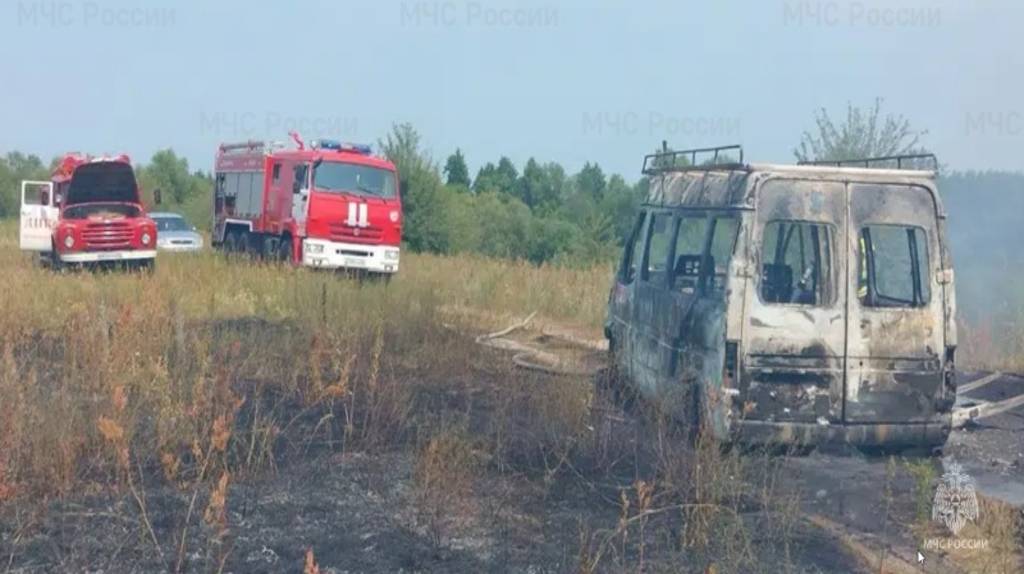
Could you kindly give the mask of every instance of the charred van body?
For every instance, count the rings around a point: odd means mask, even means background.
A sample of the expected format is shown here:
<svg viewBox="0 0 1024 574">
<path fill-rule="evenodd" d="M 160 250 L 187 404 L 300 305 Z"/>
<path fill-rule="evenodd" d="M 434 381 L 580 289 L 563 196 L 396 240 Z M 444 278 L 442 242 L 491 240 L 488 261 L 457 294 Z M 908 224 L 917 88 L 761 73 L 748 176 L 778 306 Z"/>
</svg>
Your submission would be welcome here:
<svg viewBox="0 0 1024 574">
<path fill-rule="evenodd" d="M 651 187 L 627 243 L 610 295 L 606 331 L 618 380 L 678 419 L 699 424 L 719 440 L 749 443 L 808 445 L 836 442 L 883 447 L 936 447 L 944 444 L 950 430 L 955 395 L 954 366 L 956 335 L 952 263 L 945 235 L 945 216 L 936 188 L 934 170 L 916 168 L 926 157 L 909 156 L 824 165 L 744 165 L 741 150 L 727 147 L 656 154 L 645 158 L 644 170 Z M 699 152 L 714 152 L 716 159 L 696 167 Z M 738 163 L 716 161 L 724 153 L 740 153 Z M 693 158 L 684 167 L 676 164 L 684 154 Z"/>
</svg>

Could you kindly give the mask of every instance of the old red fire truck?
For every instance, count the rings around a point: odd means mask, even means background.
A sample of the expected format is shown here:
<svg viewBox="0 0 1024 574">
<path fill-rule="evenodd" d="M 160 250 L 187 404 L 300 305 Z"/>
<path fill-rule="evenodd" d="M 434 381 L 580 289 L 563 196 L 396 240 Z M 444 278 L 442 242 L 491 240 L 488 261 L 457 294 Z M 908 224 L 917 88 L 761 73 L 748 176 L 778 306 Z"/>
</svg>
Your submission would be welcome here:
<svg viewBox="0 0 1024 574">
<path fill-rule="evenodd" d="M 157 230 L 154 221 L 148 217 L 140 197 L 140 190 L 128 155 L 96 157 L 70 152 L 62 158 L 52 173 L 50 181 L 25 181 L 21 182 L 20 249 L 38 253 L 42 262 L 57 268 L 69 265 L 117 264 L 148 269 L 153 267 L 156 255 Z"/>
<path fill-rule="evenodd" d="M 373 273 L 392 274 L 398 271 L 401 235 L 402 213 L 397 170 L 391 162 L 372 155 L 370 147 L 329 140 L 312 141 L 308 147 L 297 134 L 291 133 L 296 149 L 285 149 L 284 144 L 258 141 L 221 144 L 216 157 L 215 176 L 213 244 L 228 252 L 241 253 L 318 268 L 347 269 Z"/>
</svg>

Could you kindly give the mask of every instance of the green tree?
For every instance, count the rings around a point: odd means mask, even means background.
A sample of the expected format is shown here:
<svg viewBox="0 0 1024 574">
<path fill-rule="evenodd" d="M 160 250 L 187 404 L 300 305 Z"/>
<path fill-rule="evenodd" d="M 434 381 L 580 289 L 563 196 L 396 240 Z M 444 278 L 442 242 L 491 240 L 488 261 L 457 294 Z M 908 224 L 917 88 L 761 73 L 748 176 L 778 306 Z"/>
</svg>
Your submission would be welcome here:
<svg viewBox="0 0 1024 574">
<path fill-rule="evenodd" d="M 189 171 L 187 159 L 178 157 L 171 148 L 156 151 L 152 157 L 148 165 L 136 167 L 137 176 L 145 190 L 151 192 L 156 189 L 160 189 L 164 197 L 176 204 L 183 204 L 200 190 L 196 181 Z"/>
<path fill-rule="evenodd" d="M 621 244 L 632 229 L 638 207 L 646 193 L 646 186 L 629 186 L 620 175 L 615 174 L 609 178 L 605 194 L 600 205 L 600 211 L 610 216 L 613 229 L 613 239 L 617 244 Z"/>
<path fill-rule="evenodd" d="M 509 158 L 502 156 L 496 166 L 489 162 L 479 170 L 478 174 L 474 181 L 474 190 L 478 193 L 495 192 L 514 195 L 518 177 L 518 173 L 514 165 Z"/>
<path fill-rule="evenodd" d="M 21 180 L 48 180 L 50 170 L 46 167 L 38 156 L 13 151 L 0 158 L 0 217 L 9 217 L 18 214 L 20 207 Z"/>
<path fill-rule="evenodd" d="M 383 154 L 398 168 L 403 206 L 403 239 L 412 250 L 446 253 L 451 251 L 453 247 L 448 223 L 450 195 L 444 187 L 438 169 L 427 153 L 420 148 L 420 136 L 409 123 L 394 125 L 392 130 L 380 144 Z"/>
<path fill-rule="evenodd" d="M 607 184 L 605 176 L 599 165 L 587 162 L 576 178 L 576 184 L 578 191 L 598 203 L 603 197 Z"/>
<path fill-rule="evenodd" d="M 448 157 L 443 171 L 446 177 L 446 184 L 450 186 L 454 186 L 468 190 L 471 186 L 471 182 L 467 165 L 461 150 L 457 148 L 453 154 Z"/>
<path fill-rule="evenodd" d="M 846 118 L 838 125 L 823 107 L 815 113 L 815 130 L 803 132 L 799 146 L 792 151 L 798 161 L 831 161 L 923 153 L 919 140 L 927 132 L 914 130 L 907 119 L 901 115 L 882 114 L 882 98 L 877 98 L 872 107 L 866 110 L 848 104 Z"/>
<path fill-rule="evenodd" d="M 561 195 L 565 182 L 565 172 L 559 164 L 551 163 L 542 166 L 534 158 L 530 158 L 524 167 L 523 173 L 516 183 L 515 190 L 515 196 L 537 213 L 547 214 L 555 210 Z"/>
</svg>

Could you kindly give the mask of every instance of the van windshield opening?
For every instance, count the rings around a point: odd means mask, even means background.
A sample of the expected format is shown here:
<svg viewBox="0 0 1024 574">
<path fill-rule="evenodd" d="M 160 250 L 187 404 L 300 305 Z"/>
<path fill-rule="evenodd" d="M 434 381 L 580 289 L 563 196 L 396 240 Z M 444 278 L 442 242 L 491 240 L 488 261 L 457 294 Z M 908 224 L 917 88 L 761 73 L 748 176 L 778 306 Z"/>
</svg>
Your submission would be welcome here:
<svg viewBox="0 0 1024 574">
<path fill-rule="evenodd" d="M 394 175 L 391 171 L 375 167 L 357 164 L 325 161 L 315 165 L 313 177 L 313 187 L 319 191 L 340 192 L 390 199 L 396 197 L 397 189 Z"/>
</svg>

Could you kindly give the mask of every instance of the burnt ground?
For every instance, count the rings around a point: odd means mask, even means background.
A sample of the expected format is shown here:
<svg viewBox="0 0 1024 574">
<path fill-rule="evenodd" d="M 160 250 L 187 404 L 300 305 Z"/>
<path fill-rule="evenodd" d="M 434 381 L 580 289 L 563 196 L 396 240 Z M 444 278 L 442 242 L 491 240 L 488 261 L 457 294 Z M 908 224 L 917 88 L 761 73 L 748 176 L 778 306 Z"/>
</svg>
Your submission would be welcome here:
<svg viewBox="0 0 1024 574">
<path fill-rule="evenodd" d="M 237 477 L 227 492 L 227 533 L 214 532 L 193 517 L 183 553 L 178 546 L 192 492 L 150 477 L 141 486 L 156 545 L 148 534 L 136 501 L 126 492 L 95 488 L 43 505 L 0 510 L 0 572 L 164 572 L 179 569 L 186 572 L 302 572 L 306 549 L 312 549 L 322 572 L 505 572 L 579 572 L 581 540 L 602 541 L 619 524 L 621 492 L 646 472 L 641 467 L 591 475 L 584 469 L 571 469 L 553 481 L 542 473 L 504 469 L 490 463 L 474 475 L 472 487 L 450 510 L 452 520 L 439 538 L 420 514 L 415 491 L 415 451 L 409 447 L 379 451 L 344 453 L 321 450 L 283 459 L 276 469 L 258 476 Z M 637 571 L 641 561 L 645 572 L 878 572 L 877 564 L 851 549 L 850 540 L 912 564 L 917 546 L 911 529 L 915 518 L 913 479 L 892 458 L 854 453 L 816 453 L 777 460 L 787 491 L 796 494 L 802 517 L 819 516 L 842 529 L 841 534 L 801 518 L 788 522 L 785 548 L 757 506 L 739 509 L 744 536 L 749 537 L 751 560 L 731 562 L 720 545 L 702 552 L 670 542 L 679 535 L 671 521 L 651 525 L 649 552 L 638 562 L 636 542 L 605 555 L 598 572 Z M 952 436 L 944 454 L 964 464 L 984 494 L 995 495 L 1021 486 L 1023 413 L 1007 413 Z M 656 437 L 634 414 L 603 403 L 593 407 L 593 432 L 624 436 L 635 450 Z M 1011 378 L 977 390 L 979 398 L 1014 392 L 1020 380 Z M 923 571 L 958 571 L 929 555 Z"/>
<path fill-rule="evenodd" d="M 313 548 L 322 573 L 475 572 L 557 573 L 577 571 L 581 524 L 613 530 L 619 517 L 618 488 L 612 476 L 604 484 L 586 480 L 566 480 L 553 487 L 534 477 L 488 471 L 480 474 L 442 543 L 436 542 L 417 515 L 413 483 L 414 459 L 408 451 L 380 453 L 321 454 L 284 465 L 271 475 L 243 480 L 230 487 L 227 503 L 229 532 L 219 543 L 215 532 L 192 525 L 181 569 L 187 572 L 217 571 L 254 573 L 301 572 L 306 549 Z M 126 495 L 76 495 L 29 514 L 6 513 L 0 523 L 0 570 L 15 572 L 163 572 L 176 570 L 177 543 L 191 493 L 163 485 L 145 485 L 147 513 L 161 547 L 159 551 L 145 532 L 135 501 Z M 785 557 L 770 536 L 753 540 L 758 560 L 738 570 L 723 566 L 716 556 L 682 551 L 651 551 L 646 560 L 647 572 L 807 572 L 862 571 L 860 564 L 832 535 L 798 521 Z M 625 563 L 610 556 L 598 571 L 619 572 Z M 757 530 L 758 513 L 753 511 L 747 520 L 752 531 Z"/>
<path fill-rule="evenodd" d="M 305 550 L 312 547 L 322 572 L 523 572 L 536 573 L 576 571 L 579 521 L 615 526 L 618 510 L 587 489 L 571 486 L 554 496 L 529 481 L 489 476 L 478 481 L 472 501 L 473 510 L 444 545 L 436 545 L 418 524 L 410 494 L 411 460 L 407 454 L 324 456 L 289 466 L 275 477 L 246 481 L 229 489 L 229 533 L 222 546 L 207 544 L 206 531 L 194 534 L 186 551 L 182 570 L 192 572 L 216 571 L 225 552 L 224 572 L 301 572 Z M 181 511 L 188 503 L 187 494 L 159 487 L 148 494 L 149 515 L 162 546 L 163 560 L 143 533 L 132 501 L 124 497 L 86 497 L 51 505 L 27 535 L 5 529 L 4 556 L 10 555 L 11 572 L 156 572 L 173 570 L 175 549 L 172 540 L 180 529 Z M 792 552 L 797 572 L 853 571 L 858 565 L 832 537 L 808 526 L 801 526 Z M 659 556 L 649 558 L 650 571 L 705 571 L 713 559 L 693 556 L 686 570 L 676 557 L 659 565 Z M 775 572 L 784 570 L 777 556 L 768 555 L 764 562 L 747 571 Z M 603 571 L 618 571 L 614 565 Z"/>
<path fill-rule="evenodd" d="M 868 539 L 913 563 L 919 547 L 911 533 L 915 517 L 914 499 L 916 484 L 902 469 L 908 462 L 932 465 L 936 476 L 941 476 L 950 463 L 957 462 L 973 479 L 981 495 L 1019 507 L 1024 506 L 1024 406 L 983 420 L 952 433 L 940 458 L 896 458 L 857 452 L 825 453 L 816 452 L 804 457 L 790 459 L 787 464 L 803 493 L 803 508 L 810 514 L 821 514 L 845 526 L 852 536 Z M 993 401 L 1014 397 L 1024 392 L 1024 379 L 1006 374 L 993 382 L 968 393 L 969 398 Z M 988 373 L 968 372 L 961 375 L 961 384 L 981 379 Z M 925 549 L 926 566 L 932 566 L 942 559 Z M 895 469 L 889 465 L 895 460 Z M 934 571 L 926 567 L 922 571 Z"/>
<path fill-rule="evenodd" d="M 964 430 L 954 433 L 948 442 L 944 453 L 946 458 L 955 460 L 964 466 L 966 472 L 974 478 L 980 492 L 1016 506 L 1024 506 L 1024 406 L 968 425 Z M 1024 394 L 1024 377 L 1013 375 L 1004 375 L 997 380 L 968 393 L 967 397 L 989 401 L 999 401 Z M 963 382 L 980 379 L 986 373 L 964 373 Z"/>
</svg>

